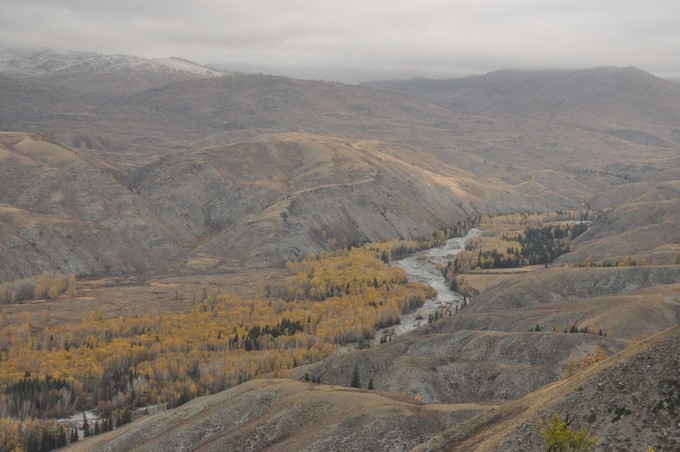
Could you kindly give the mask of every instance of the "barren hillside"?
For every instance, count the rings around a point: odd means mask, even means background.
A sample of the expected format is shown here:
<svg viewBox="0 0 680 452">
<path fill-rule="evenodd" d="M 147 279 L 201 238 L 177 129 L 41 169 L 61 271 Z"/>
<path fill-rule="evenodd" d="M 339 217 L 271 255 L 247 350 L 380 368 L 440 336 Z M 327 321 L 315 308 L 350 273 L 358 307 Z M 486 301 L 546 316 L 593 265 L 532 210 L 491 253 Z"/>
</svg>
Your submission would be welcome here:
<svg viewBox="0 0 680 452">
<path fill-rule="evenodd" d="M 32 275 L 48 268 L 85 275 L 110 273 L 115 274 L 180 265 L 183 258 L 197 253 L 235 264 L 261 267 L 279 264 L 315 251 L 361 242 L 425 236 L 438 228 L 444 229 L 460 219 L 484 213 L 543 210 L 560 207 L 575 207 L 576 197 L 593 191 L 568 176 L 561 181 L 560 190 L 571 193 L 570 202 L 548 195 L 553 192 L 540 183 L 512 185 L 489 174 L 477 176 L 425 152 L 374 140 L 350 141 L 336 137 L 296 133 L 267 133 L 241 142 L 176 152 L 135 169 L 99 160 L 98 154 L 52 142 L 34 135 L 7 133 L 3 134 L 2 196 L 7 262 L 16 262 L 4 271 L 4 279 Z M 673 242 L 673 219 L 656 225 L 653 235 L 661 247 Z M 615 248 L 628 255 L 626 243 L 644 251 L 646 244 L 628 239 Z M 129 250 L 142 245 L 147 253 L 131 255 Z M 77 230 L 82 232 L 81 245 L 76 244 Z M 72 256 L 63 261 L 57 256 Z"/>
<path fill-rule="evenodd" d="M 262 379 L 245 384 L 211 397 L 197 399 L 182 407 L 144 419 L 130 426 L 75 445 L 71 450 L 197 450 L 310 450 L 407 450 L 431 437 L 446 426 L 487 410 L 490 406 L 478 405 L 439 405 L 425 404 L 409 398 L 387 394 L 285 380 Z"/>
<path fill-rule="evenodd" d="M 220 146 L 172 154 L 127 175 L 83 152 L 27 134 L 5 133 L 0 137 L 2 226 L 5 231 L 0 264 L 3 280 L 27 276 L 46 270 L 58 270 L 82 275 L 131 273 L 156 268 L 182 265 L 183 258 L 195 255 L 210 256 L 217 260 L 257 266 L 278 265 L 311 252 L 365 241 L 429 235 L 433 229 L 446 228 L 465 216 L 476 214 L 489 190 L 450 169 L 441 168 L 436 172 L 405 162 L 402 154 L 378 143 L 348 143 L 335 138 L 295 134 L 278 134 L 229 146 Z"/>
<path fill-rule="evenodd" d="M 177 258 L 181 253 L 181 230 L 170 230 L 156 221 L 144 200 L 120 184 L 106 171 L 106 167 L 92 163 L 89 158 L 67 147 L 45 141 L 34 135 L 17 133 L 1 133 L 0 139 L 0 227 L 3 233 L 0 248 L 0 281 L 37 274 L 47 270 L 85 275 L 143 271 L 161 266 L 168 259 Z"/>
<path fill-rule="evenodd" d="M 412 334 L 403 336 L 385 345 L 369 350 L 337 355 L 317 363 L 292 370 L 290 375 L 300 378 L 305 374 L 319 378 L 324 383 L 350 385 L 354 367 L 358 366 L 363 386 L 371 379 L 378 390 L 417 396 L 428 402 L 467 403 L 508 401 L 519 398 L 551 382 L 563 377 L 569 360 L 579 360 L 584 352 L 593 353 L 597 346 L 610 355 L 624 348 L 627 341 L 587 334 L 567 334 L 548 332 L 539 333 L 525 332 L 510 333 L 485 330 L 452 330 L 445 324 L 440 324 L 421 328 Z"/>
<path fill-rule="evenodd" d="M 615 244 L 582 238 L 572 260 L 596 255 L 611 258 L 642 253 L 663 263 L 673 262 L 675 191 L 678 157 L 673 125 L 645 115 L 645 103 L 630 104 L 627 113 L 638 112 L 638 129 L 659 135 L 665 141 L 638 141 L 623 131 L 629 119 L 609 111 L 611 133 L 598 132 L 546 116 L 525 114 L 520 110 L 499 115 L 480 110 L 470 115 L 401 94 L 323 82 L 306 82 L 271 76 L 239 75 L 166 83 L 133 96 L 117 95 L 103 103 L 61 89 L 51 78 L 2 79 L 3 128 L 41 131 L 44 141 L 70 151 L 94 176 L 75 181 L 81 193 L 121 192 L 104 204 L 126 204 L 93 216 L 54 201 L 51 208 L 64 211 L 58 217 L 72 221 L 96 221 L 93 231 L 103 226 L 150 249 L 149 262 L 121 263 L 125 259 L 96 256 L 102 264 L 91 261 L 69 264 L 79 273 L 124 272 L 156 267 L 154 259 L 200 252 L 248 265 L 270 265 L 336 244 L 422 235 L 480 213 L 515 212 L 579 207 L 587 202 L 598 208 L 609 208 L 633 201 L 655 203 L 668 219 L 617 235 Z M 527 77 L 502 72 L 474 81 L 465 96 L 482 100 L 488 93 L 488 83 L 500 85 L 499 91 L 520 93 L 536 85 L 561 86 L 572 104 L 602 117 L 586 91 L 599 86 L 604 100 L 623 86 L 636 86 L 626 95 L 638 100 L 649 91 L 650 100 L 672 109 L 674 89 L 639 71 L 613 69 L 571 74 L 537 73 Z M 38 173 L 39 160 L 18 172 L 9 159 L 2 182 L 4 203 L 34 213 L 51 214 L 16 194 L 31 179 L 31 191 L 44 204 L 62 176 L 73 186 L 65 161 L 51 163 L 56 179 Z M 39 244 L 21 252 L 34 262 L 11 274 L 18 277 L 57 264 Z M 115 235 L 100 247 L 124 255 L 122 242 Z M 666 94 L 663 102 L 655 97 L 658 90 Z M 67 71 L 78 74 L 78 64 Z M 621 217 L 625 209 L 610 214 Z"/>
<path fill-rule="evenodd" d="M 589 230 L 575 241 L 572 252 L 560 258 L 556 262 L 582 263 L 589 257 L 596 262 L 606 262 L 614 263 L 623 261 L 627 256 L 631 256 L 637 263 L 658 265 L 675 263 L 680 254 L 680 197 L 676 191 L 676 183 L 656 186 L 631 202 L 622 202 L 599 221 Z M 659 200 L 646 201 L 650 198 Z"/>
<path fill-rule="evenodd" d="M 576 417 L 576 427 L 585 426 L 589 435 L 597 438 L 597 448 L 604 450 L 644 450 L 651 446 L 657 450 L 676 450 L 680 444 L 678 421 L 678 356 L 680 336 L 680 327 L 674 326 L 646 342 L 636 345 L 572 378 L 552 384 L 524 398 L 470 419 L 442 433 L 415 450 L 467 450 L 530 451 L 540 449 L 544 443 L 540 435 L 539 420 L 548 418 L 551 413 L 557 413 L 563 418 L 568 414 Z"/>
<path fill-rule="evenodd" d="M 168 225 L 178 221 L 207 238 L 196 251 L 217 256 L 233 256 L 255 266 L 278 264 L 303 256 L 312 251 L 369 240 L 378 241 L 400 236 L 422 236 L 474 211 L 480 200 L 461 187 L 475 188 L 475 183 L 449 171 L 448 176 L 411 165 L 386 146 L 344 142 L 339 139 L 299 134 L 275 134 L 232 145 L 211 147 L 174 155 L 142 168 L 131 176 L 131 188 L 159 208 L 158 214 Z"/>
</svg>

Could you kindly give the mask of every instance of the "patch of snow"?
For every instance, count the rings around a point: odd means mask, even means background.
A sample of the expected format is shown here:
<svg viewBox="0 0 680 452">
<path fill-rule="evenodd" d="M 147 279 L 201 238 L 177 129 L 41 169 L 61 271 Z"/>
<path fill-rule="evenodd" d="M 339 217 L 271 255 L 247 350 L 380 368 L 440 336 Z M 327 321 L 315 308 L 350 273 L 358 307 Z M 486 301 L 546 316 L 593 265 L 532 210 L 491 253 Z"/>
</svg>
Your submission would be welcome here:
<svg viewBox="0 0 680 452">
<path fill-rule="evenodd" d="M 173 73 L 196 77 L 209 78 L 230 74 L 207 68 L 180 58 L 162 58 L 146 59 L 136 56 L 116 54 L 106 55 L 88 52 L 64 51 L 59 51 L 48 49 L 17 49 L 0 47 L 0 72 L 8 75 L 38 77 L 66 76 L 70 74 L 83 73 L 101 73 L 121 71 Z"/>
</svg>

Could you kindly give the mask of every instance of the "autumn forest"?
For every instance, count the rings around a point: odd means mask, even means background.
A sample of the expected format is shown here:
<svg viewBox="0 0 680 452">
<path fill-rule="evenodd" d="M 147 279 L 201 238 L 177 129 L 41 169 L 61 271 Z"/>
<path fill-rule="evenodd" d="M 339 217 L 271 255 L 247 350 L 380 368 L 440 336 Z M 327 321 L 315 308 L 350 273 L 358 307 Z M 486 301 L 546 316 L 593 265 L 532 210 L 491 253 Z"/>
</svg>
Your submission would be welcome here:
<svg viewBox="0 0 680 452">
<path fill-rule="evenodd" d="M 102 419 L 119 419 L 130 410 L 161 404 L 174 408 L 198 396 L 217 392 L 267 373 L 283 377 L 289 368 L 321 359 L 336 351 L 336 346 L 374 337 L 376 329 L 398 323 L 402 312 L 416 309 L 434 292 L 430 287 L 408 282 L 404 271 L 386 264 L 393 253 L 405 253 L 436 244 L 443 237 L 442 233 L 422 241 L 398 241 L 382 244 L 371 244 L 315 255 L 287 264 L 284 284 L 267 297 L 244 299 L 221 292 L 202 289 L 195 295 L 191 310 L 181 313 L 156 313 L 135 317 L 104 318 L 101 311 L 91 312 L 80 322 L 41 329 L 29 313 L 22 314 L 20 325 L 5 324 L 0 331 L 0 417 L 4 418 L 0 428 L 0 444 L 32 441 L 38 444 L 41 434 L 50 429 L 60 430 L 54 423 L 30 421 L 60 418 L 85 409 L 95 409 Z M 77 284 L 73 278 L 43 278 L 38 283 L 40 294 L 56 280 L 61 293 Z M 15 287 L 24 287 L 23 291 L 37 297 L 28 280 L 7 286 L 5 294 L 16 294 Z"/>
</svg>

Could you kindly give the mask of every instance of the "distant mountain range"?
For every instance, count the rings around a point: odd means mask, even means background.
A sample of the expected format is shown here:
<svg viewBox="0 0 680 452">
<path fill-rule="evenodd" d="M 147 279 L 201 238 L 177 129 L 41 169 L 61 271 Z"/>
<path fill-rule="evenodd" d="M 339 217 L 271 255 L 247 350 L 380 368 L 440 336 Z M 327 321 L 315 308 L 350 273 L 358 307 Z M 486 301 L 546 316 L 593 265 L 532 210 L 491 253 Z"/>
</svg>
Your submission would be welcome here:
<svg viewBox="0 0 680 452">
<path fill-rule="evenodd" d="M 220 73 L 180 59 L 150 60 L 129 56 L 66 52 L 4 50 L 0 55 L 0 130 L 30 132 L 39 135 L 5 135 L 1 202 L 28 215 L 51 215 L 115 231 L 116 235 L 96 234 L 92 248 L 77 248 L 87 254 L 104 248 L 97 240 L 127 237 L 105 247 L 129 249 L 128 239 L 154 251 L 131 259 L 93 256 L 63 264 L 39 258 L 56 241 L 34 241 L 23 255 L 27 262 L 0 277 L 21 277 L 53 266 L 82 273 L 122 272 L 173 264 L 177 257 L 201 251 L 248 265 L 271 265 L 329 246 L 324 230 L 342 246 L 362 240 L 377 240 L 418 235 L 480 213 L 576 208 L 596 198 L 599 207 L 618 206 L 643 192 L 674 193 L 673 185 L 679 178 L 680 86 L 633 68 L 607 68 L 576 71 L 502 71 L 462 79 L 377 82 L 362 87 L 261 75 Z M 105 207 L 95 215 L 83 209 L 64 209 L 58 202 L 45 211 L 43 192 L 85 193 Z M 76 165 L 92 178 L 67 178 L 56 187 L 47 188 L 52 170 L 60 177 Z M 51 162 L 31 155 L 49 147 L 69 158 Z M 24 185 L 38 197 L 34 199 L 13 189 Z M 633 183 L 640 187 L 636 190 L 612 189 Z M 121 195 L 111 198 L 112 182 Z M 667 195 L 655 196 L 654 201 L 669 200 Z"/>
<path fill-rule="evenodd" d="M 580 125 L 585 125 L 586 121 L 614 120 L 639 121 L 644 113 L 646 122 L 678 123 L 678 104 L 680 96 L 677 84 L 654 76 L 634 67 L 619 68 L 605 67 L 590 69 L 537 71 L 501 70 L 478 76 L 442 80 L 420 79 L 375 82 L 363 84 L 368 87 L 393 91 L 422 98 L 461 114 L 482 115 L 501 115 L 508 114 L 530 118 L 568 121 Z"/>
</svg>

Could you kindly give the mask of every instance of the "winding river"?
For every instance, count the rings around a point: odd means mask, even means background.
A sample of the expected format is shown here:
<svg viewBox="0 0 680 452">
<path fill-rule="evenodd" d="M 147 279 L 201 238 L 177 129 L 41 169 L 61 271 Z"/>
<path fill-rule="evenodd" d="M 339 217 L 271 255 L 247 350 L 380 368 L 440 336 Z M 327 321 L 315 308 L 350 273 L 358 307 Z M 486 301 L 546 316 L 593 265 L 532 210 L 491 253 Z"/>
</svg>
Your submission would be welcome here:
<svg viewBox="0 0 680 452">
<path fill-rule="evenodd" d="M 430 285 L 437 291 L 437 296 L 426 300 L 421 308 L 413 312 L 402 315 L 400 324 L 376 331 L 375 341 L 379 342 L 384 334 L 398 336 L 407 332 L 411 331 L 428 322 L 428 316 L 435 313 L 439 307 L 450 307 L 454 308 L 462 302 L 463 297 L 450 289 L 437 265 L 439 263 L 446 265 L 449 257 L 457 254 L 464 249 L 466 241 L 482 233 L 479 229 L 473 228 L 463 237 L 458 237 L 446 240 L 442 246 L 422 251 L 415 255 L 393 262 L 392 265 L 399 266 L 405 270 L 410 280 Z"/>
</svg>

